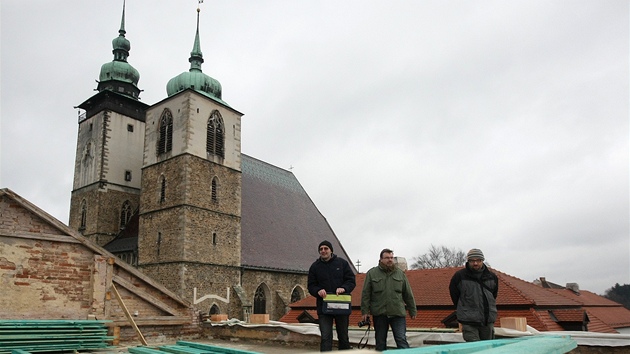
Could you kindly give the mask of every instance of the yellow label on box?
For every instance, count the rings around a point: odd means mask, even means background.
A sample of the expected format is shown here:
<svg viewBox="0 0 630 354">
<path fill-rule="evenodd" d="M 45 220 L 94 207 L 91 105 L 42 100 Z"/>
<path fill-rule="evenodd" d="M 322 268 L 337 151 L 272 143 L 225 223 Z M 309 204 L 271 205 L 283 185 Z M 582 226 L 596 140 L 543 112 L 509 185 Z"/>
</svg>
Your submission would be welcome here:
<svg viewBox="0 0 630 354">
<path fill-rule="evenodd" d="M 348 302 L 351 302 L 351 295 L 341 295 L 327 294 L 327 295 L 324 299 L 324 301 Z"/>
</svg>

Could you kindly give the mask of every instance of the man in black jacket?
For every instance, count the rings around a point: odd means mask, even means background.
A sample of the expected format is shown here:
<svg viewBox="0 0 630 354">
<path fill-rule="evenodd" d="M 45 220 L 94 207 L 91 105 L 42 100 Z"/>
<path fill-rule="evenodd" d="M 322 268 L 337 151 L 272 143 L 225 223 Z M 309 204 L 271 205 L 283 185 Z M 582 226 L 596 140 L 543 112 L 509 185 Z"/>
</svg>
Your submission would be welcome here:
<svg viewBox="0 0 630 354">
<path fill-rule="evenodd" d="M 456 308 L 457 321 L 462 324 L 463 336 L 465 342 L 494 339 L 494 323 L 497 317 L 496 299 L 498 292 L 498 277 L 488 269 L 484 263 L 485 257 L 480 249 L 471 249 L 467 254 L 467 261 L 464 268 L 456 272 L 452 277 L 449 288 L 451 299 Z"/>
<path fill-rule="evenodd" d="M 352 269 L 346 260 L 338 257 L 334 254 L 332 244 L 328 241 L 322 241 L 318 247 L 320 257 L 311 265 L 308 275 L 308 292 L 317 298 L 317 310 L 319 321 L 319 326 L 321 334 L 320 351 L 332 351 L 333 336 L 332 332 L 333 320 L 335 321 L 338 343 L 338 350 L 351 349 L 348 336 L 349 314 L 345 315 L 336 315 L 324 314 L 322 310 L 323 300 L 329 294 L 350 294 L 355 287 L 355 275 Z"/>
</svg>

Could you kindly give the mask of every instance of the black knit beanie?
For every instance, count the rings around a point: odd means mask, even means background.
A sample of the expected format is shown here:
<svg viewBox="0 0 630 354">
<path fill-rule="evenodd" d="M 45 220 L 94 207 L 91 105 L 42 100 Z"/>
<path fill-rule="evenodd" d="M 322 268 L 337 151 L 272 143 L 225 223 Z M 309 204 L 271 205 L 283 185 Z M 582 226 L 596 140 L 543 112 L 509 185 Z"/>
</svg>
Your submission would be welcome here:
<svg viewBox="0 0 630 354">
<path fill-rule="evenodd" d="M 331 252 L 333 252 L 333 247 L 331 243 L 332 242 L 330 242 L 326 240 L 322 241 L 318 246 L 318 250 L 319 252 L 319 248 L 323 245 L 328 246 L 326 247 L 330 248 Z"/>
</svg>

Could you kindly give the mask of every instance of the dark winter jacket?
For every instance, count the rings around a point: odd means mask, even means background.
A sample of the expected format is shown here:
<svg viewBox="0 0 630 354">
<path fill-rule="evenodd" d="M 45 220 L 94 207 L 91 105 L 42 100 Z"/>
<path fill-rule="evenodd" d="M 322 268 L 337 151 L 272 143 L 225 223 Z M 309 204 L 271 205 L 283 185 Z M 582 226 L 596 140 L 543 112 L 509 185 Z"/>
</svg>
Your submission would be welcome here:
<svg viewBox="0 0 630 354">
<path fill-rule="evenodd" d="M 465 267 L 455 273 L 451 280 L 449 288 L 451 298 L 453 303 L 456 307 L 456 313 L 457 319 L 460 323 L 465 324 L 484 326 L 496 322 L 497 314 L 496 299 L 498 292 L 498 277 L 493 273 L 484 265 L 481 274 L 475 274 L 467 262 Z"/>
<path fill-rule="evenodd" d="M 330 294 L 335 294 L 337 288 L 345 288 L 345 294 L 349 295 L 354 289 L 356 285 L 355 280 L 355 274 L 347 261 L 332 254 L 331 258 L 325 262 L 318 258 L 310 267 L 308 275 L 308 290 L 310 294 L 316 297 L 317 301 L 317 313 L 321 315 L 323 300 L 318 294 L 319 290 L 324 289 Z"/>
</svg>

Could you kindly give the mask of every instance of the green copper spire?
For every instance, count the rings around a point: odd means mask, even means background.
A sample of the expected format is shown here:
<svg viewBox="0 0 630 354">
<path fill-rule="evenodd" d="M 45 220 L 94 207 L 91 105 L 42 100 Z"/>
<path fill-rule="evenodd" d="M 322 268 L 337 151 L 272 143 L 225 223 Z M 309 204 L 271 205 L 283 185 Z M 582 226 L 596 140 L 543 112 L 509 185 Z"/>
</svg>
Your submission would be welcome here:
<svg viewBox="0 0 630 354">
<path fill-rule="evenodd" d="M 191 63 L 190 71 L 195 70 L 201 71 L 201 65 L 204 61 L 200 46 L 199 29 L 199 18 L 200 10 L 198 7 L 197 12 L 197 25 L 195 38 L 194 42 L 193 49 L 190 54 L 189 62 Z"/>
<path fill-rule="evenodd" d="M 169 97 L 177 93 L 190 88 L 215 100 L 225 104 L 221 99 L 222 89 L 218 81 L 202 72 L 201 66 L 204 61 L 200 46 L 199 26 L 200 10 L 198 6 L 197 11 L 197 25 L 195 38 L 193 48 L 190 54 L 189 62 L 191 63 L 190 68 L 188 72 L 184 72 L 173 78 L 167 84 L 167 94 Z"/>
<path fill-rule="evenodd" d="M 131 47 L 129 41 L 125 37 L 126 32 L 124 27 L 125 23 L 125 1 L 123 1 L 123 9 L 120 29 L 119 30 L 119 36 L 112 40 L 113 52 L 114 56 L 114 60 L 122 61 L 126 62 L 129 55 L 129 51 Z"/>
<path fill-rule="evenodd" d="M 131 47 L 129 40 L 125 38 L 125 1 L 123 1 L 123 7 L 121 23 L 119 31 L 119 36 L 112 40 L 113 53 L 114 55 L 113 61 L 102 65 L 99 77 L 98 91 L 109 90 L 113 91 L 138 99 L 140 90 L 137 86 L 140 76 L 137 70 L 130 65 L 127 61 Z"/>
</svg>

